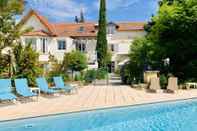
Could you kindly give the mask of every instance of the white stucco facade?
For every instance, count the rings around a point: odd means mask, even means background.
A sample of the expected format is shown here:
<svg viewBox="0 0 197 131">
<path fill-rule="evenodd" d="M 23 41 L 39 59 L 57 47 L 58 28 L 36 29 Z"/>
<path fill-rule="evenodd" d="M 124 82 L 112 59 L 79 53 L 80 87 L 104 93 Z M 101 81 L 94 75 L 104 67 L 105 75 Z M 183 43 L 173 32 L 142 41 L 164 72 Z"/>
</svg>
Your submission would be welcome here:
<svg viewBox="0 0 197 131">
<path fill-rule="evenodd" d="M 43 30 L 47 32 L 48 32 L 48 29 L 40 22 L 36 16 L 32 15 L 26 22 L 23 26 L 22 30 L 23 29 L 31 28 L 32 26 L 33 30 Z"/>
<path fill-rule="evenodd" d="M 65 53 L 70 52 L 73 50 L 77 50 L 78 49 L 76 43 L 81 43 L 85 46 L 81 46 L 80 51 L 81 51 L 86 54 L 89 64 L 89 68 L 97 68 L 96 51 L 96 37 L 73 37 L 75 38 L 68 36 L 45 36 L 25 35 L 21 37 L 22 44 L 26 45 L 28 40 L 34 41 L 34 47 L 35 51 L 39 52 L 40 55 L 39 58 L 40 61 L 46 63 L 46 65 L 49 60 L 49 56 L 50 54 L 54 56 L 60 61 L 62 61 Z M 119 63 L 124 62 L 127 58 L 129 53 L 130 47 L 134 38 L 144 36 L 146 32 L 142 31 L 137 31 L 133 30 L 135 31 L 116 31 L 112 33 L 114 34 L 108 34 L 107 38 L 108 40 L 108 47 L 111 51 L 112 53 L 113 71 L 117 68 L 118 68 Z M 49 31 L 46 27 L 37 17 L 33 15 L 23 24 L 23 29 L 31 27 L 35 31 L 41 30 L 45 32 L 49 32 Z M 66 44 L 62 47 L 61 48 L 61 43 Z"/>
</svg>

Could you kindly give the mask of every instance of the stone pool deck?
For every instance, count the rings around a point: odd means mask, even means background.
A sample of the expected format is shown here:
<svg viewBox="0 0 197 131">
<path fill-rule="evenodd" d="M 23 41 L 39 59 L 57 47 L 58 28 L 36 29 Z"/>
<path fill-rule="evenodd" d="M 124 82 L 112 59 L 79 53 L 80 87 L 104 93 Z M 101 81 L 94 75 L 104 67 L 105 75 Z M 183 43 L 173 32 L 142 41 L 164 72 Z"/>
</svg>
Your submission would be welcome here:
<svg viewBox="0 0 197 131">
<path fill-rule="evenodd" d="M 197 89 L 189 90 L 179 90 L 176 94 L 158 93 L 148 93 L 145 91 L 131 88 L 128 86 L 87 86 L 79 89 L 77 94 L 67 95 L 63 95 L 51 97 L 41 96 L 38 99 L 38 101 L 34 100 L 35 101 L 18 102 L 14 104 L 10 104 L 6 103 L 4 104 L 0 104 L 0 121 L 5 120 L 15 119 L 22 118 L 39 116 L 53 114 L 69 112 L 81 111 L 94 109 L 112 107 L 132 105 L 157 102 L 173 100 L 177 100 L 193 98 L 197 97 Z"/>
</svg>

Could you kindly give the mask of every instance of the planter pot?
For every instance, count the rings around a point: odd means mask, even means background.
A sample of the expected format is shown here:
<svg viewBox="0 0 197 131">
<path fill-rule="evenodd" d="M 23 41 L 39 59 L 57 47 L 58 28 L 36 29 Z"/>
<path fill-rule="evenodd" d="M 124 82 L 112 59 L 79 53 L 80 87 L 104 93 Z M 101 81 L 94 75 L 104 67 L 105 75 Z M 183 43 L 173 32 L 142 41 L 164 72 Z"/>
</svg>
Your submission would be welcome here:
<svg viewBox="0 0 197 131">
<path fill-rule="evenodd" d="M 159 74 L 159 71 L 145 71 L 144 74 L 144 83 L 150 83 L 150 79 L 153 78 L 157 78 Z"/>
</svg>

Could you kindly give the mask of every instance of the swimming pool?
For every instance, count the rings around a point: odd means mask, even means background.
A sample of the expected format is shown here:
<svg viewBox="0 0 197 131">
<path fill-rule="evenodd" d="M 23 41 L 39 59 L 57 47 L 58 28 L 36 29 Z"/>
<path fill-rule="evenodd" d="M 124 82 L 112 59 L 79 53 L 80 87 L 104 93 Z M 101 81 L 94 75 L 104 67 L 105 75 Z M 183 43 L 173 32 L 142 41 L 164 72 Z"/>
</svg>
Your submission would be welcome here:
<svg viewBox="0 0 197 131">
<path fill-rule="evenodd" d="M 11 121 L 4 122 L 0 122 L 0 131 L 197 131 L 197 100 L 186 100 L 184 101 L 173 102 L 153 104 L 126 107 L 100 110 L 90 111 L 77 113 L 54 115 L 55 116 L 42 117 L 27 119 Z"/>
</svg>

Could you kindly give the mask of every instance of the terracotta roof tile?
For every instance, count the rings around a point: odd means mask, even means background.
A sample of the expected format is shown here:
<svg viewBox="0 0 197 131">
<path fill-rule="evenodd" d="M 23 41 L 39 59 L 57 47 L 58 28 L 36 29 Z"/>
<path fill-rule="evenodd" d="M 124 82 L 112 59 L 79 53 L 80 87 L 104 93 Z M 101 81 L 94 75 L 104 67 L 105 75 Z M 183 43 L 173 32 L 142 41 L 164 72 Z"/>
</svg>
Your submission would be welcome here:
<svg viewBox="0 0 197 131">
<path fill-rule="evenodd" d="M 123 23 L 117 23 L 118 27 L 118 31 L 131 31 L 144 30 L 144 27 L 145 23 L 141 22 L 125 22 Z"/>
<path fill-rule="evenodd" d="M 28 19 L 31 15 L 35 15 L 40 21 L 43 25 L 45 25 L 48 30 L 49 30 L 49 34 L 46 34 L 46 31 L 45 33 L 37 31 L 38 32 L 34 32 L 28 33 L 33 35 L 37 34 L 40 35 L 57 36 L 62 36 L 79 37 L 84 37 L 88 36 L 92 37 L 96 37 L 96 35 L 98 24 L 93 22 L 77 23 L 51 23 L 44 17 L 38 14 L 36 11 L 32 10 L 28 13 L 28 15 L 24 17 L 20 23 L 24 24 Z M 120 23 L 115 23 L 117 26 L 117 30 L 120 31 L 143 31 L 145 23 L 141 22 L 124 22 Z"/>
<path fill-rule="evenodd" d="M 50 34 L 43 31 L 34 31 L 26 33 L 25 32 L 24 36 L 44 36 L 45 37 L 50 36 Z"/>
<path fill-rule="evenodd" d="M 96 36 L 95 29 L 95 24 L 93 23 L 64 23 L 60 24 L 53 24 L 55 31 L 58 36 Z"/>
</svg>

